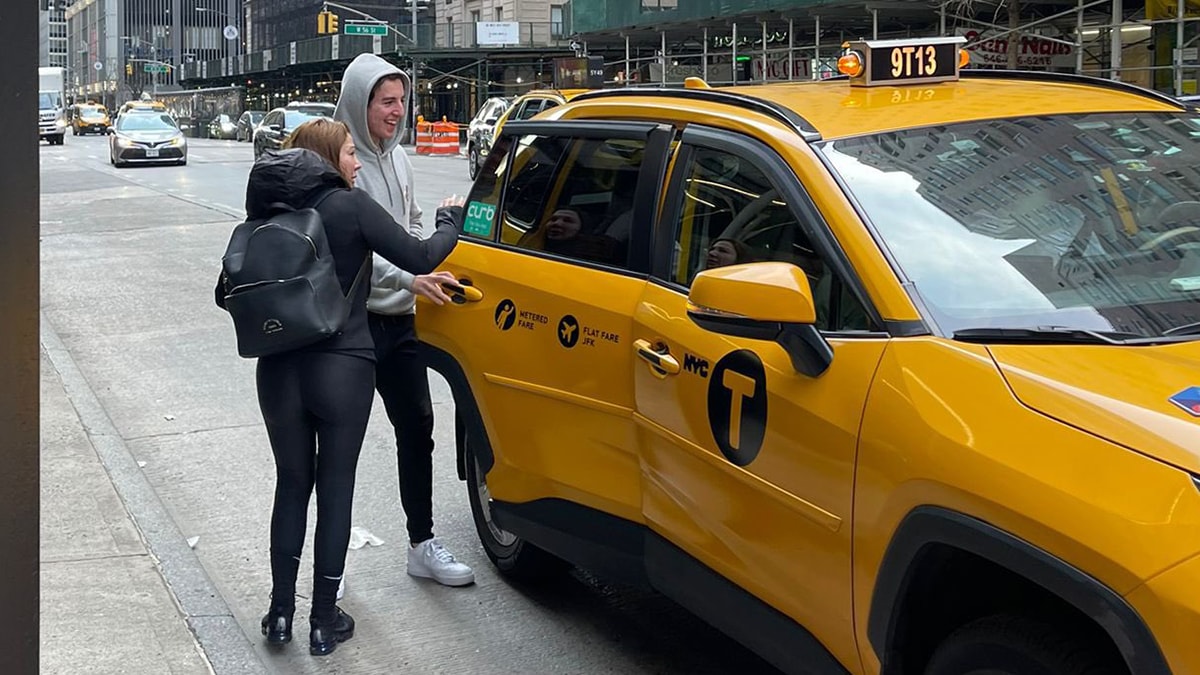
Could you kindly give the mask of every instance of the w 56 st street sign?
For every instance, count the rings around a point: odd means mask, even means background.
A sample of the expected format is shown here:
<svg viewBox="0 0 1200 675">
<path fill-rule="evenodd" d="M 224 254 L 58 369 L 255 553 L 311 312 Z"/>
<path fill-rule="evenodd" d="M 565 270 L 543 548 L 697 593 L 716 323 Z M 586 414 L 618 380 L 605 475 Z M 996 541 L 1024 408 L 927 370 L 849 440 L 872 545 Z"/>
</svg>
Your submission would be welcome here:
<svg viewBox="0 0 1200 675">
<path fill-rule="evenodd" d="M 343 24 L 343 32 L 347 35 L 375 35 L 382 36 L 387 34 L 388 27 L 386 23 L 380 22 L 345 21 Z"/>
</svg>

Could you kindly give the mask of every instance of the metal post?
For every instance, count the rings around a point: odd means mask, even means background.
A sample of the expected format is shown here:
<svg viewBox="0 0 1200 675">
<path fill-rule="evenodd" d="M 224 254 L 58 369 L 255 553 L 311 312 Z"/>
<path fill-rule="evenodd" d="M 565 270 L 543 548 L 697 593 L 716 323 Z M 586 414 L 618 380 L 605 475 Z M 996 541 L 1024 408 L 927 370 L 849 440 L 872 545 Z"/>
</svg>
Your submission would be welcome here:
<svg viewBox="0 0 1200 675">
<path fill-rule="evenodd" d="M 666 39 L 665 31 L 660 31 L 660 48 L 662 71 L 662 84 L 666 85 L 667 79 L 667 72 L 669 61 L 667 56 Z"/>
<path fill-rule="evenodd" d="M 737 73 L 736 69 L 737 65 L 737 25 L 736 21 L 732 24 L 731 61 L 731 80 L 733 85 L 737 85 Z"/>
<path fill-rule="evenodd" d="M 871 9 L 872 19 L 872 33 L 873 39 L 878 39 L 878 9 Z"/>
<path fill-rule="evenodd" d="M 624 70 L 625 86 L 629 86 L 632 77 L 630 60 L 631 58 L 631 52 L 630 39 L 628 34 L 624 34 L 625 48 L 625 65 Z"/>
<path fill-rule="evenodd" d="M 820 25 L 820 18 L 818 14 L 815 19 L 814 55 L 810 65 L 810 79 L 817 79 L 817 72 L 819 65 L 819 57 L 821 30 Z M 791 28 L 790 21 L 789 22 L 789 30 Z"/>
<path fill-rule="evenodd" d="M 940 19 L 939 30 L 939 36 L 946 36 L 946 3 L 944 2 L 939 5 L 939 15 Z"/>
<path fill-rule="evenodd" d="M 765 20 L 761 22 L 762 34 L 762 62 L 761 66 L 762 70 L 762 81 L 766 82 L 768 78 L 768 73 L 767 28 L 767 24 Z"/>
<path fill-rule="evenodd" d="M 418 84 L 419 76 L 419 64 L 416 53 L 418 44 L 417 27 L 417 0 L 408 0 L 412 3 L 410 13 L 412 46 L 413 52 L 411 56 L 411 82 L 412 92 L 410 93 L 411 101 L 410 127 L 411 131 L 410 143 L 416 145 L 419 88 Z"/>
<path fill-rule="evenodd" d="M 1084 0 L 1078 0 L 1078 8 L 1076 13 L 1077 29 L 1077 44 L 1075 45 L 1076 55 L 1076 74 L 1082 74 L 1083 68 L 1084 51 L 1083 46 L 1084 41 L 1082 32 L 1084 23 Z"/>
<path fill-rule="evenodd" d="M 702 78 L 707 82 L 709 77 L 708 72 L 708 49 L 709 39 L 708 28 L 706 25 L 703 29 L 702 56 Z"/>
<path fill-rule="evenodd" d="M 1111 58 L 1111 70 L 1110 79 L 1116 80 L 1120 80 L 1120 71 L 1122 60 L 1122 43 L 1121 26 L 1123 14 L 1123 0 L 1113 0 L 1112 9 L 1112 22 L 1110 40 L 1110 47 L 1112 51 Z"/>
<path fill-rule="evenodd" d="M 1184 34 L 1185 0 L 1178 0 L 1177 7 L 1176 37 L 1174 65 L 1174 91 L 1176 96 L 1182 95 L 1183 79 L 1183 54 Z"/>
<path fill-rule="evenodd" d="M 794 51 L 794 19 L 788 18 L 788 63 L 787 68 L 789 81 L 793 81 L 794 62 L 795 64 Z M 819 17 L 816 19 L 819 33 Z"/>
<path fill-rule="evenodd" d="M 157 77 L 158 69 L 157 46 L 155 42 L 151 42 L 152 54 L 152 59 L 154 60 L 152 74 L 152 96 L 157 99 Z"/>
</svg>

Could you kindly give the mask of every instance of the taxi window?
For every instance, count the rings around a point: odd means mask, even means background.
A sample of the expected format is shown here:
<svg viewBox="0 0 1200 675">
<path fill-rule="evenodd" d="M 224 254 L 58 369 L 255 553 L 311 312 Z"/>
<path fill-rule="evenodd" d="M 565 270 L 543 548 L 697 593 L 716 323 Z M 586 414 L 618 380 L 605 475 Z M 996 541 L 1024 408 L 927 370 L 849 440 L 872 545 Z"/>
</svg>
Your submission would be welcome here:
<svg viewBox="0 0 1200 675">
<path fill-rule="evenodd" d="M 468 196 L 464 210 L 463 233 L 468 236 L 491 241 L 495 241 L 496 229 L 496 214 L 509 165 L 509 152 L 513 138 L 505 136 L 497 140 L 491 152 L 486 159 Z"/>
<path fill-rule="evenodd" d="M 692 153 L 689 165 L 678 169 L 685 172 L 675 228 L 675 256 L 671 272 L 674 282 L 687 287 L 699 271 L 727 265 L 768 261 L 789 262 L 803 269 L 809 279 L 817 310 L 817 328 L 828 331 L 868 330 L 869 322 L 861 305 L 812 244 L 804 224 L 797 215 L 799 211 L 787 203 L 782 193 L 755 160 L 713 148 L 699 147 Z"/>
<path fill-rule="evenodd" d="M 525 249 L 540 251 L 572 259 L 629 269 L 628 246 L 634 194 L 645 151 L 645 140 L 526 136 L 519 141 L 513 160 L 514 171 L 505 193 L 502 219 L 505 228 L 504 241 Z"/>
</svg>

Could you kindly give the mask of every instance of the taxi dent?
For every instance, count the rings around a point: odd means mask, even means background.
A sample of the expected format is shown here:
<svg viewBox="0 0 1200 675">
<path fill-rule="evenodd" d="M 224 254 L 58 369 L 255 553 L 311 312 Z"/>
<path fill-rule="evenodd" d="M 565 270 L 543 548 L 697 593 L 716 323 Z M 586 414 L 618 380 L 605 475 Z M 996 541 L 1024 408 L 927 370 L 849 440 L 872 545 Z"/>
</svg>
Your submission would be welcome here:
<svg viewBox="0 0 1200 675">
<path fill-rule="evenodd" d="M 444 265 L 472 292 L 443 307 L 423 306 L 417 315 L 430 363 L 450 382 L 459 418 L 459 463 L 484 551 L 503 574 L 536 579 L 568 563 L 659 590 L 788 672 L 913 673 L 1200 673 L 1200 485 L 1200 150 L 1200 117 L 1173 99 L 1116 82 L 1074 76 L 963 70 L 954 38 L 848 44 L 842 80 L 720 88 L 604 90 L 585 94 L 534 119 L 506 123 L 468 198 L 461 242 Z"/>
</svg>

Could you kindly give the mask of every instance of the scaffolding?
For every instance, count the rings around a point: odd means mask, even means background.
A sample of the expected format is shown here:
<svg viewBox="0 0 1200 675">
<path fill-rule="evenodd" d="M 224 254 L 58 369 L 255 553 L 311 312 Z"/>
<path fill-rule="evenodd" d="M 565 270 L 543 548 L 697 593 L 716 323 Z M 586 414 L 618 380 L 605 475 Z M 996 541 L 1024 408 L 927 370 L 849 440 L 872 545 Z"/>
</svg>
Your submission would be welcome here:
<svg viewBox="0 0 1200 675">
<path fill-rule="evenodd" d="M 605 56 L 607 83 L 619 86 L 679 85 L 688 77 L 700 77 L 713 85 L 735 85 L 764 82 L 819 79 L 836 74 L 836 61 L 846 40 L 960 35 L 966 37 L 973 67 L 1066 72 L 1116 79 L 1178 96 L 1196 94 L 1200 65 L 1196 52 L 1200 35 L 1200 0 L 948 0 L 938 3 L 896 1 L 847 4 L 828 3 L 796 9 L 672 24 L 670 12 L 659 12 L 654 24 L 577 35 L 583 52 Z"/>
</svg>

